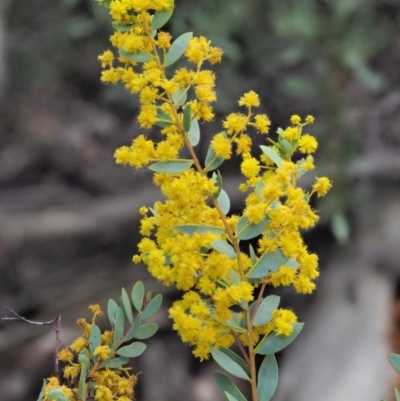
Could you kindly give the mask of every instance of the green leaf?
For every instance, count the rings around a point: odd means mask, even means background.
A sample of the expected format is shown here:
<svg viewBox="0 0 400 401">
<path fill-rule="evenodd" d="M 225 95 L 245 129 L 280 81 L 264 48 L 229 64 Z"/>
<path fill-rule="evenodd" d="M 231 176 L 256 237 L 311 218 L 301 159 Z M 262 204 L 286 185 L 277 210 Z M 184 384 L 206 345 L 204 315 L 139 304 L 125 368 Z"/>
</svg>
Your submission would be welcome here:
<svg viewBox="0 0 400 401">
<path fill-rule="evenodd" d="M 132 53 L 128 52 L 123 49 L 119 49 L 119 54 L 129 60 L 134 61 L 140 63 L 146 62 L 152 60 L 153 56 L 152 55 L 142 51 L 138 51 L 137 53 Z"/>
<path fill-rule="evenodd" d="M 100 363 L 98 366 L 99 369 L 105 367 L 107 367 L 111 369 L 116 369 L 121 367 L 129 362 L 129 358 L 125 357 L 119 357 L 111 359 Z"/>
<path fill-rule="evenodd" d="M 221 189 L 220 193 L 217 200 L 222 211 L 226 216 L 229 212 L 230 208 L 230 200 L 228 195 L 225 190 Z"/>
<path fill-rule="evenodd" d="M 80 353 L 78 359 L 80 363 L 85 365 L 87 370 L 90 368 L 90 360 L 88 356 L 84 354 Z"/>
<path fill-rule="evenodd" d="M 263 153 L 267 155 L 278 167 L 281 167 L 281 165 L 283 161 L 281 157 L 271 148 L 263 145 L 261 145 L 260 148 L 262 149 Z"/>
<path fill-rule="evenodd" d="M 284 255 L 281 249 L 276 250 L 278 251 L 263 254 L 258 260 L 257 262 L 253 267 L 250 273 L 249 278 L 262 278 L 267 276 L 272 273 L 276 272 L 281 266 L 286 265 L 290 258 L 285 256 Z"/>
<path fill-rule="evenodd" d="M 388 359 L 389 357 L 389 361 L 392 366 L 396 371 L 396 372 L 400 374 L 400 355 L 392 353 L 393 354 L 389 354 Z"/>
<path fill-rule="evenodd" d="M 69 401 L 66 397 L 62 390 L 58 388 L 55 388 L 50 390 L 47 396 L 47 400 L 48 399 L 56 401 Z"/>
<path fill-rule="evenodd" d="M 282 128 L 278 128 L 276 132 L 279 136 L 282 136 L 284 134 L 284 130 Z"/>
<path fill-rule="evenodd" d="M 226 401 L 229 401 L 225 393 L 231 394 L 232 395 L 239 401 L 247 401 L 246 398 L 240 391 L 230 378 L 223 374 L 218 372 L 213 372 L 214 379 L 219 390 Z"/>
<path fill-rule="evenodd" d="M 265 357 L 259 369 L 258 376 L 257 393 L 258 397 L 258 401 L 270 401 L 275 392 L 277 387 L 278 381 L 278 367 L 274 354 Z"/>
<path fill-rule="evenodd" d="M 133 305 L 139 313 L 142 309 L 144 297 L 144 287 L 143 282 L 140 281 L 136 282 L 132 289 L 131 297 Z"/>
<path fill-rule="evenodd" d="M 218 170 L 216 174 L 215 171 L 212 176 L 212 178 L 215 182 L 218 189 L 213 195 L 214 200 L 215 199 L 218 199 L 220 193 L 222 189 L 222 177 L 219 171 Z"/>
<path fill-rule="evenodd" d="M 146 306 L 144 309 L 142 316 L 142 320 L 149 318 L 155 314 L 159 309 L 161 307 L 162 301 L 162 296 L 163 295 L 159 294 L 152 299 L 150 301 Z"/>
<path fill-rule="evenodd" d="M 85 401 L 86 399 L 86 377 L 87 373 L 86 369 L 86 365 L 82 365 L 81 368 L 79 383 L 78 392 L 79 396 L 82 401 Z"/>
<path fill-rule="evenodd" d="M 230 349 L 228 348 L 220 348 L 221 353 L 222 352 L 229 357 L 235 362 L 248 374 L 250 374 L 250 369 L 248 364 L 238 355 Z"/>
<path fill-rule="evenodd" d="M 225 392 L 225 396 L 227 397 L 228 401 L 238 401 L 236 398 L 227 392 Z"/>
<path fill-rule="evenodd" d="M 166 55 L 165 66 L 169 66 L 175 62 L 183 55 L 187 48 L 191 39 L 193 34 L 190 32 L 183 34 L 176 39 L 172 44 L 171 48 L 169 50 Z"/>
<path fill-rule="evenodd" d="M 400 393 L 397 389 L 396 387 L 395 390 L 396 401 L 400 401 Z"/>
<path fill-rule="evenodd" d="M 148 166 L 149 169 L 156 172 L 165 173 L 170 173 L 170 174 L 183 172 L 191 167 L 193 163 L 193 161 L 189 160 L 172 160 L 170 161 L 157 162 Z"/>
<path fill-rule="evenodd" d="M 182 88 L 178 90 L 178 91 L 171 95 L 173 101 L 176 106 L 181 106 L 186 102 L 187 96 L 187 92 L 186 88 Z"/>
<path fill-rule="evenodd" d="M 161 11 L 155 13 L 152 19 L 152 29 L 155 30 L 159 29 L 166 24 L 166 23 L 170 18 L 172 15 L 174 9 L 174 5 L 172 3 L 172 7 L 169 10 Z"/>
<path fill-rule="evenodd" d="M 37 401 L 43 401 L 44 392 L 46 387 L 46 382 L 47 381 L 43 380 L 43 384 L 38 398 Z"/>
<path fill-rule="evenodd" d="M 284 139 L 279 142 L 279 143 L 284 152 L 288 155 L 292 155 L 293 151 L 293 149 L 290 143 L 285 139 Z"/>
<path fill-rule="evenodd" d="M 232 260 L 236 259 L 237 256 L 235 251 L 233 247 L 225 241 L 223 240 L 215 240 L 211 242 L 211 246 L 218 252 L 226 255 Z"/>
<path fill-rule="evenodd" d="M 125 337 L 125 343 L 133 338 L 135 338 L 136 334 L 139 329 L 142 317 L 142 313 L 140 312 L 139 312 L 135 319 L 134 323 L 131 327 L 127 333 Z"/>
<path fill-rule="evenodd" d="M 158 324 L 154 323 L 147 323 L 140 327 L 139 328 L 137 332 L 134 336 L 134 338 L 143 340 L 151 337 L 157 332 L 158 328 Z"/>
<path fill-rule="evenodd" d="M 301 178 L 303 176 L 308 172 L 308 168 L 307 170 L 304 166 L 305 162 L 306 164 L 306 159 L 303 158 L 297 162 L 297 178 Z"/>
<path fill-rule="evenodd" d="M 280 297 L 275 295 L 271 295 L 264 298 L 260 304 L 255 316 L 254 321 L 254 326 L 262 326 L 266 324 L 271 321 L 272 317 L 272 313 L 278 308 L 280 301 Z"/>
<path fill-rule="evenodd" d="M 218 227 L 206 225 L 199 225 L 194 224 L 190 225 L 185 225 L 177 226 L 175 227 L 179 233 L 183 234 L 187 234 L 191 237 L 194 233 L 203 233 L 210 232 L 216 234 L 222 234 L 224 231 L 224 229 Z"/>
<path fill-rule="evenodd" d="M 133 28 L 139 24 L 136 23 L 132 24 L 128 24 L 120 23 L 118 24 L 114 22 L 112 22 L 112 25 L 114 29 L 121 32 L 125 32 Z"/>
<path fill-rule="evenodd" d="M 257 258 L 256 254 L 252 245 L 250 243 L 249 247 L 249 251 L 252 264 L 255 265 L 257 262 Z"/>
<path fill-rule="evenodd" d="M 143 353 L 146 347 L 145 343 L 139 342 L 135 342 L 131 344 L 120 348 L 116 351 L 116 354 L 126 357 L 131 358 L 137 357 Z"/>
<path fill-rule="evenodd" d="M 214 360 L 224 369 L 228 372 L 240 378 L 251 381 L 249 377 L 243 368 L 237 363 L 231 359 L 231 358 L 221 351 L 211 347 L 211 354 Z"/>
<path fill-rule="evenodd" d="M 213 149 L 211 144 L 210 143 L 207 153 L 205 161 L 205 169 L 206 171 L 210 171 L 214 170 L 220 166 L 225 160 L 223 157 L 217 157 L 214 150 Z"/>
<path fill-rule="evenodd" d="M 114 300 L 110 299 L 109 299 L 107 307 L 107 314 L 111 325 L 114 330 L 115 324 L 115 322 L 118 309 L 118 305 Z"/>
<path fill-rule="evenodd" d="M 249 223 L 248 216 L 242 216 L 239 220 L 235 229 L 235 234 L 239 240 L 246 240 L 254 238 L 261 234 L 264 230 L 267 225 L 270 221 L 269 217 L 267 215 L 259 224 Z"/>
<path fill-rule="evenodd" d="M 256 348 L 256 352 L 261 355 L 273 354 L 280 351 L 286 347 L 293 342 L 295 338 L 299 335 L 305 323 L 297 323 L 299 322 L 293 324 L 293 331 L 291 335 L 287 337 L 283 336 L 279 336 L 275 334 L 270 335 L 260 342 Z"/>
<path fill-rule="evenodd" d="M 191 104 L 187 104 L 183 112 L 183 127 L 185 132 L 188 133 L 190 129 L 191 121 Z"/>
<path fill-rule="evenodd" d="M 101 332 L 99 328 L 94 324 L 90 330 L 89 339 L 89 349 L 92 354 L 93 354 L 94 350 L 100 345 L 101 341 Z"/>
<path fill-rule="evenodd" d="M 154 123 L 158 126 L 163 127 L 168 127 L 174 124 L 174 122 L 170 115 L 166 113 L 159 107 L 157 107 L 157 114 L 156 112 L 157 121 Z"/>
<path fill-rule="evenodd" d="M 193 118 L 191 122 L 190 128 L 188 134 L 189 141 L 192 146 L 196 146 L 199 143 L 200 139 L 200 127 L 197 118 Z"/>
<path fill-rule="evenodd" d="M 124 313 L 122 309 L 118 307 L 118 311 L 117 312 L 115 326 L 114 331 L 113 348 L 116 347 L 123 336 L 124 330 Z"/>
<path fill-rule="evenodd" d="M 132 310 L 129 298 L 127 293 L 125 289 L 123 287 L 122 290 L 122 301 L 125 313 L 129 324 L 133 324 L 133 317 Z"/>
</svg>

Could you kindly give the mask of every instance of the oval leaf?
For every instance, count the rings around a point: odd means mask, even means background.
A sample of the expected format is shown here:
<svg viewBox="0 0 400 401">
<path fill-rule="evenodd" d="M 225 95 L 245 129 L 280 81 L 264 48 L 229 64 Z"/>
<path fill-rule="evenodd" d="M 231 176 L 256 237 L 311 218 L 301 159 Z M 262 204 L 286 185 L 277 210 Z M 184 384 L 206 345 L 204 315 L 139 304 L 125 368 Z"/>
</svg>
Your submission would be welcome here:
<svg viewBox="0 0 400 401">
<path fill-rule="evenodd" d="M 78 358 L 78 359 L 80 363 L 85 365 L 87 370 L 89 369 L 90 365 L 90 360 L 87 355 L 81 354 L 80 354 Z"/>
<path fill-rule="evenodd" d="M 152 55 L 142 51 L 138 51 L 137 53 L 132 53 L 128 52 L 123 49 L 119 49 L 119 54 L 123 57 L 129 60 L 134 61 L 140 63 L 146 62 L 152 60 Z"/>
<path fill-rule="evenodd" d="M 227 397 L 228 401 L 239 401 L 234 396 L 227 392 L 225 392 L 225 396 Z"/>
<path fill-rule="evenodd" d="M 217 200 L 222 211 L 226 216 L 229 212 L 230 208 L 230 200 L 228 195 L 225 190 L 221 189 L 220 193 Z"/>
<path fill-rule="evenodd" d="M 169 10 L 156 12 L 153 17 L 152 20 L 152 29 L 155 30 L 159 29 L 166 24 L 166 23 L 170 18 L 172 15 L 174 8 L 173 4 L 172 6 Z"/>
<path fill-rule="evenodd" d="M 195 118 L 193 118 L 191 122 L 190 128 L 188 133 L 188 137 L 191 145 L 194 146 L 195 146 L 199 143 L 200 139 L 200 127 L 197 119 Z"/>
<path fill-rule="evenodd" d="M 109 299 L 107 307 L 107 314 L 112 328 L 116 327 L 115 326 L 116 315 L 118 310 L 118 305 L 114 300 L 110 299 Z"/>
<path fill-rule="evenodd" d="M 118 307 L 116 318 L 114 331 L 113 348 L 116 347 L 123 336 L 124 330 L 124 313 L 122 309 Z"/>
<path fill-rule="evenodd" d="M 208 149 L 205 161 L 205 166 L 204 170 L 206 171 L 210 171 L 214 170 L 220 166 L 224 161 L 225 159 L 222 157 L 217 157 L 214 150 L 213 151 L 212 146 L 211 143 Z"/>
<path fill-rule="evenodd" d="M 254 326 L 262 326 L 266 324 L 272 320 L 272 313 L 278 308 L 280 301 L 280 297 L 275 295 L 271 295 L 263 299 L 256 313 L 254 320 Z"/>
<path fill-rule="evenodd" d="M 249 377 L 242 367 L 228 356 L 221 351 L 211 347 L 211 354 L 214 360 L 224 369 L 228 372 L 240 378 L 251 381 Z"/>
<path fill-rule="evenodd" d="M 85 401 L 86 399 L 86 373 L 87 375 L 86 365 L 82 365 L 81 368 L 79 384 L 78 391 L 79 396 L 82 401 Z"/>
<path fill-rule="evenodd" d="M 236 259 L 237 256 L 235 251 L 233 247 L 225 241 L 221 240 L 215 240 L 211 242 L 211 246 L 218 252 L 226 255 L 232 260 Z"/>
<path fill-rule="evenodd" d="M 232 395 L 239 401 L 247 401 L 246 398 L 240 391 L 230 378 L 223 374 L 218 372 L 213 372 L 214 379 L 219 390 L 222 395 L 225 399 L 227 401 L 229 401 L 226 395 L 224 394 L 227 393 Z"/>
<path fill-rule="evenodd" d="M 249 278 L 262 278 L 267 276 L 272 273 L 276 272 L 281 266 L 286 265 L 291 258 L 284 256 L 282 250 L 278 249 L 277 251 L 270 253 L 266 253 L 261 256 L 253 267 L 250 273 Z"/>
<path fill-rule="evenodd" d="M 93 354 L 94 350 L 100 345 L 101 341 L 101 332 L 99 328 L 95 325 L 92 325 L 90 332 L 89 339 L 89 348 L 91 353 Z"/>
<path fill-rule="evenodd" d="M 283 336 L 279 336 L 275 334 L 270 335 L 260 342 L 256 349 L 256 352 L 261 355 L 273 354 L 280 351 L 286 347 L 291 344 L 301 331 L 305 323 L 298 323 L 298 322 L 293 325 L 293 331 L 291 335 L 287 337 Z"/>
<path fill-rule="evenodd" d="M 201 234 L 202 233 L 210 232 L 216 234 L 220 234 L 224 232 L 224 229 L 218 227 L 206 225 L 198 225 L 192 224 L 194 225 L 188 225 L 176 226 L 177 231 L 182 234 L 187 234 L 191 237 L 196 232 Z"/>
<path fill-rule="evenodd" d="M 142 314 L 142 318 L 143 320 L 149 318 L 155 314 L 159 309 L 162 303 L 162 295 L 158 293 L 146 306 Z"/>
<path fill-rule="evenodd" d="M 145 343 L 139 342 L 135 342 L 131 344 L 120 348 L 116 351 L 116 354 L 126 357 L 131 358 L 137 357 L 143 353 L 146 347 Z"/>
<path fill-rule="evenodd" d="M 220 193 L 222 189 L 222 177 L 219 171 L 218 170 L 216 174 L 215 171 L 212 176 L 212 178 L 215 182 L 218 189 L 213 195 L 212 195 L 214 199 L 218 199 Z"/>
<path fill-rule="evenodd" d="M 187 92 L 186 88 L 182 88 L 179 90 L 171 95 L 173 101 L 176 106 L 180 106 L 184 104 L 186 102 L 187 96 Z"/>
<path fill-rule="evenodd" d="M 116 369 L 121 367 L 129 362 L 129 358 L 125 357 L 118 357 L 116 358 L 110 359 L 99 364 L 98 367 L 99 369 L 105 367 L 107 367 L 111 369 Z"/>
<path fill-rule="evenodd" d="M 157 121 L 154 123 L 158 126 L 163 127 L 167 127 L 171 126 L 174 122 L 171 117 L 171 116 L 166 113 L 159 107 L 157 109 L 157 114 L 156 112 Z"/>
<path fill-rule="evenodd" d="M 258 374 L 257 394 L 259 401 L 270 401 L 276 390 L 278 382 L 278 367 L 274 354 L 265 357 L 260 367 Z"/>
<path fill-rule="evenodd" d="M 187 104 L 183 112 L 183 127 L 185 132 L 189 132 L 191 123 L 191 104 Z"/>
<path fill-rule="evenodd" d="M 389 357 L 389 361 L 394 369 L 396 370 L 396 372 L 400 374 L 400 355 L 396 354 L 389 354 L 388 359 Z"/>
<path fill-rule="evenodd" d="M 176 39 L 172 44 L 171 48 L 168 51 L 166 55 L 165 66 L 168 66 L 172 64 L 178 60 L 184 53 L 191 39 L 193 34 L 190 32 L 183 34 Z"/>
<path fill-rule="evenodd" d="M 121 293 L 122 301 L 123 305 L 126 316 L 129 323 L 129 324 L 133 324 L 133 317 L 132 310 L 129 298 L 127 293 L 125 289 L 123 287 L 122 290 L 122 295 Z"/>
<path fill-rule="evenodd" d="M 134 336 L 134 338 L 142 340 L 145 339 L 152 337 L 157 331 L 158 329 L 158 325 L 155 323 L 147 323 L 140 327 L 139 328 Z"/>
<path fill-rule="evenodd" d="M 270 221 L 269 217 L 267 216 L 258 224 L 249 223 L 247 216 L 242 216 L 239 220 L 235 229 L 235 234 L 239 240 L 246 240 L 254 238 L 261 234 L 265 229 L 265 228 Z"/>
<path fill-rule="evenodd" d="M 136 23 L 132 24 L 128 24 L 120 23 L 118 24 L 114 22 L 112 22 L 112 25 L 114 29 L 121 32 L 125 32 L 133 28 L 139 24 Z"/>
<path fill-rule="evenodd" d="M 135 338 L 136 334 L 139 329 L 141 321 L 142 314 L 140 311 L 136 317 L 136 318 L 133 325 L 126 334 L 125 339 L 126 342 L 132 340 L 130 339 Z"/>
<path fill-rule="evenodd" d="M 229 357 L 234 361 L 241 366 L 244 371 L 248 374 L 250 374 L 250 368 L 248 364 L 238 355 L 230 349 L 228 348 L 220 348 L 221 353 L 222 352 Z"/>
<path fill-rule="evenodd" d="M 272 148 L 262 145 L 259 147 L 262 149 L 263 153 L 267 155 L 278 167 L 281 167 L 283 160 Z"/>
<path fill-rule="evenodd" d="M 144 286 L 142 282 L 138 281 L 139 282 L 136 282 L 132 289 L 131 297 L 133 305 L 139 313 L 142 309 L 144 297 Z"/>
<path fill-rule="evenodd" d="M 172 161 L 158 162 L 154 163 L 148 166 L 149 169 L 155 172 L 165 173 L 169 173 L 169 174 L 182 172 L 188 169 L 192 166 L 193 162 L 194 161 L 180 160 L 170 160 Z"/>
</svg>

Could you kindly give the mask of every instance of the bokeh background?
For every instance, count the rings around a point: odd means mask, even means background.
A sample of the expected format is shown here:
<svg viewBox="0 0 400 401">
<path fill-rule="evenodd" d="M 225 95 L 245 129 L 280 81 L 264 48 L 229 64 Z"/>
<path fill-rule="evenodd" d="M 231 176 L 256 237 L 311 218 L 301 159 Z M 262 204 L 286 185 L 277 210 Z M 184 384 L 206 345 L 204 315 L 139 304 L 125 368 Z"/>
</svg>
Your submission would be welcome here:
<svg viewBox="0 0 400 401">
<path fill-rule="evenodd" d="M 307 324 L 298 340 L 279 356 L 280 380 L 276 401 L 374 401 L 384 397 L 389 400 L 397 380 L 387 361 L 387 352 L 400 351 L 400 308 L 398 304 L 400 267 L 400 0 L 176 0 L 177 8 L 167 28 L 176 36 L 189 30 L 207 37 L 225 50 L 224 62 L 216 67 L 219 100 L 214 123 L 203 127 L 204 139 L 219 131 L 224 114 L 236 110 L 238 97 L 252 88 L 261 95 L 264 110 L 273 121 L 273 129 L 287 125 L 291 114 L 314 115 L 317 122 L 308 129 L 319 139 L 316 175 L 328 174 L 335 184 L 327 199 L 316 204 L 322 220 L 317 228 L 304 234 L 310 249 L 320 255 L 322 273 L 317 291 L 311 296 L 299 296 L 288 290 L 281 292 L 283 305 L 294 308 Z M 149 185 L 151 175 L 114 165 L 113 149 L 128 143 L 140 132 L 136 122 L 138 101 L 119 86 L 100 85 L 97 55 L 109 47 L 108 38 L 112 31 L 107 10 L 90 0 L 38 0 L 32 1 L 0 0 L 0 306 L 7 305 L 26 318 L 46 321 L 62 313 L 62 344 L 67 345 L 78 333 L 73 322 L 80 316 L 90 317 L 89 304 L 100 303 L 104 308 L 109 297 L 117 298 L 123 285 L 129 290 L 136 280 L 143 280 L 146 287 L 164 294 L 165 304 L 155 319 L 161 330 L 149 343 L 147 351 L 135 361 L 134 369 L 141 371 L 137 399 L 142 401 L 219 400 L 210 373 L 217 368 L 212 362 L 198 364 L 172 331 L 166 312 L 177 293 L 154 282 L 143 267 L 130 263 L 138 238 L 138 208 L 158 200 L 158 191 Z M 22 323 L 0 323 L 0 399 L 4 401 L 36 400 L 44 377 L 51 375 L 54 328 L 29 326 Z M 234 209 L 240 210 L 241 197 L 236 198 L 237 166 L 231 165 L 224 171 L 224 183 L 234 199 Z M 207 145 L 198 152 L 204 155 Z"/>
</svg>

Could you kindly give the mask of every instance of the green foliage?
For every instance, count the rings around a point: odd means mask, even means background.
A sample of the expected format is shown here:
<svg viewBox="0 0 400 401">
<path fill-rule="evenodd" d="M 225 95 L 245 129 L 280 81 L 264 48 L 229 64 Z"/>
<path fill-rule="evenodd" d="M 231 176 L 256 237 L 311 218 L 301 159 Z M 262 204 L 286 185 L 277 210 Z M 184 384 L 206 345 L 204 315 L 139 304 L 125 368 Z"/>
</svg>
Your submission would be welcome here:
<svg viewBox="0 0 400 401">
<path fill-rule="evenodd" d="M 257 387 L 258 401 L 270 401 L 275 392 L 277 387 L 278 381 L 278 366 L 274 354 L 270 354 L 265 357 L 260 367 L 258 374 L 258 383 Z"/>
</svg>

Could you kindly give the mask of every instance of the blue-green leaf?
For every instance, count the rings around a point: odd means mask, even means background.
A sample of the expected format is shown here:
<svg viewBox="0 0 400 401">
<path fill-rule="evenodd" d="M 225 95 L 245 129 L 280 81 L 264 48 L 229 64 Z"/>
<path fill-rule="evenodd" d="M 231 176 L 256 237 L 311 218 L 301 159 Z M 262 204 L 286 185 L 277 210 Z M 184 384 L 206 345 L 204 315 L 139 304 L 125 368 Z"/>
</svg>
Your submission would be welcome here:
<svg viewBox="0 0 400 401">
<path fill-rule="evenodd" d="M 238 363 L 234 361 L 228 356 L 221 351 L 211 347 L 211 354 L 214 360 L 224 369 L 228 372 L 240 378 L 251 381 L 249 377 L 245 371 Z"/>
<path fill-rule="evenodd" d="M 395 390 L 396 401 L 400 401 L 400 393 L 397 389 L 396 387 Z"/>
<path fill-rule="evenodd" d="M 228 348 L 220 348 L 221 353 L 222 352 L 229 357 L 235 362 L 248 374 L 250 374 L 250 369 L 248 364 L 238 355 L 230 349 Z"/>
<path fill-rule="evenodd" d="M 132 310 L 129 298 L 127 293 L 125 289 L 123 287 L 121 291 L 122 293 L 122 301 L 124 310 L 129 324 L 133 324 L 133 317 Z"/>
<path fill-rule="evenodd" d="M 135 342 L 131 344 L 120 348 L 115 353 L 124 357 L 133 358 L 138 356 L 142 354 L 147 346 L 144 343 L 140 342 Z"/>
<path fill-rule="evenodd" d="M 276 272 L 281 266 L 286 265 L 290 258 L 284 255 L 281 249 L 276 250 L 278 251 L 263 254 L 258 260 L 257 262 L 253 267 L 250 273 L 249 278 L 262 278 L 267 276 L 272 273 Z"/>
<path fill-rule="evenodd" d="M 235 229 L 235 234 L 239 240 L 246 240 L 254 238 L 261 234 L 265 229 L 265 228 L 270 221 L 269 217 L 265 216 L 263 220 L 259 224 L 249 223 L 248 216 L 242 216 L 239 220 Z"/>
<path fill-rule="evenodd" d="M 114 300 L 110 299 L 109 299 L 107 307 L 107 314 L 111 325 L 114 330 L 115 324 L 116 316 L 118 309 L 118 305 Z"/>
<path fill-rule="evenodd" d="M 156 162 L 148 166 L 149 169 L 155 172 L 172 174 L 175 173 L 179 173 L 184 171 L 188 169 L 192 166 L 193 162 L 194 161 L 188 160 L 171 160 L 169 161 Z"/>
<path fill-rule="evenodd" d="M 150 301 L 146 306 L 142 314 L 142 320 L 149 318 L 155 314 L 159 309 L 161 307 L 162 301 L 162 296 L 163 295 L 159 294 L 152 299 Z"/>
<path fill-rule="evenodd" d="M 256 348 L 256 352 L 261 355 L 273 354 L 280 351 L 286 347 L 293 342 L 295 338 L 299 335 L 305 323 L 297 323 L 299 322 L 293 324 L 293 331 L 291 335 L 287 337 L 283 336 L 279 336 L 275 334 L 270 335 L 260 342 Z"/>
<path fill-rule="evenodd" d="M 174 122 L 170 115 L 165 112 L 164 111 L 161 107 L 157 107 L 157 114 L 156 112 L 157 121 L 154 123 L 158 126 L 163 127 L 168 127 L 174 124 Z"/>
<path fill-rule="evenodd" d="M 200 127 L 197 118 L 193 118 L 191 122 L 190 128 L 188 134 L 189 141 L 192 146 L 196 146 L 199 143 L 200 139 Z"/>
<path fill-rule="evenodd" d="M 119 357 L 111 359 L 101 362 L 98 366 L 99 369 L 105 367 L 107 367 L 111 369 L 116 369 L 121 367 L 129 362 L 129 358 L 125 357 Z"/>
<path fill-rule="evenodd" d="M 42 398 L 43 400 L 44 393 L 46 386 L 46 382 L 47 381 L 43 380 L 43 384 L 39 395 L 37 401 L 43 401 Z"/>
<path fill-rule="evenodd" d="M 175 62 L 183 55 L 187 48 L 191 39 L 193 34 L 190 32 L 183 34 L 176 39 L 172 44 L 166 55 L 165 66 L 169 66 Z"/>
<path fill-rule="evenodd" d="M 237 256 L 235 251 L 233 247 L 225 241 L 223 240 L 215 240 L 211 242 L 211 246 L 218 252 L 226 255 L 232 260 L 236 259 Z"/>
<path fill-rule="evenodd" d="M 136 23 L 132 24 L 128 24 L 120 23 L 118 24 L 114 22 L 112 22 L 112 25 L 114 29 L 121 32 L 125 32 L 133 28 L 139 24 Z"/>
<path fill-rule="evenodd" d="M 211 144 L 210 143 L 207 153 L 205 161 L 205 168 L 203 168 L 207 171 L 211 171 L 214 170 L 220 166 L 225 160 L 223 157 L 217 157 L 214 150 L 213 149 Z"/>
<path fill-rule="evenodd" d="M 90 360 L 88 356 L 84 354 L 80 353 L 78 357 L 78 359 L 80 363 L 85 365 L 87 370 L 89 370 L 90 366 Z"/>
<path fill-rule="evenodd" d="M 139 313 L 142 309 L 144 297 L 144 286 L 142 282 L 138 281 L 139 282 L 136 282 L 132 289 L 131 297 L 133 305 Z"/>
<path fill-rule="evenodd" d="M 229 212 L 230 208 L 230 200 L 228 195 L 224 189 L 221 189 L 220 193 L 217 200 L 222 211 L 226 216 Z"/>
<path fill-rule="evenodd" d="M 117 312 L 115 326 L 114 331 L 113 348 L 116 347 L 123 336 L 124 332 L 124 314 L 123 310 L 119 307 Z"/>
<path fill-rule="evenodd" d="M 262 149 L 263 153 L 267 155 L 278 167 L 281 167 L 283 160 L 272 148 L 262 145 L 259 147 Z"/>
<path fill-rule="evenodd" d="M 47 396 L 47 400 L 48 399 L 56 401 L 68 401 L 64 393 L 61 389 L 57 388 L 55 388 L 50 390 Z"/>
<path fill-rule="evenodd" d="M 174 5 L 172 3 L 172 7 L 169 10 L 161 11 L 155 13 L 152 19 L 152 29 L 155 30 L 159 29 L 166 24 L 166 23 L 170 18 L 172 15 L 174 9 Z"/>
<path fill-rule="evenodd" d="M 139 328 L 134 336 L 134 338 L 143 340 L 151 337 L 156 333 L 158 329 L 158 325 L 155 323 L 149 323 L 145 324 L 140 327 Z"/>
<path fill-rule="evenodd" d="M 86 376 L 87 374 L 86 365 L 82 364 L 81 367 L 79 383 L 78 392 L 80 399 L 80 400 L 85 401 L 86 399 Z"/>
<path fill-rule="evenodd" d="M 396 372 L 400 374 L 400 355 L 392 353 L 393 354 L 389 354 L 388 359 L 389 357 L 389 361 L 392 366 L 396 371 Z"/>
<path fill-rule="evenodd" d="M 214 194 L 213 192 L 213 198 L 217 200 L 222 189 L 222 177 L 219 171 L 213 173 L 212 178 L 215 182 L 216 185 L 218 189 Z"/>
<path fill-rule="evenodd" d="M 265 357 L 259 369 L 258 376 L 257 393 L 258 397 L 258 401 L 270 401 L 276 390 L 278 382 L 278 367 L 274 354 Z"/>
<path fill-rule="evenodd" d="M 180 106 L 184 104 L 186 102 L 187 96 L 187 92 L 186 88 L 182 88 L 178 90 L 178 91 L 171 95 L 173 101 L 176 106 Z"/>
<path fill-rule="evenodd" d="M 183 128 L 186 133 L 188 133 L 190 129 L 191 121 L 191 103 L 187 104 L 183 111 Z"/>
<path fill-rule="evenodd" d="M 293 151 L 293 149 L 290 143 L 285 139 L 284 139 L 279 142 L 279 143 L 284 152 L 288 155 L 292 155 Z"/>
<path fill-rule="evenodd" d="M 218 372 L 213 372 L 214 379 L 219 390 L 222 395 L 226 401 L 229 401 L 225 393 L 231 394 L 232 395 L 239 401 L 247 401 L 246 398 L 240 391 L 230 378 L 223 374 Z"/>
<path fill-rule="evenodd" d="M 134 323 L 131 327 L 127 333 L 125 337 L 125 343 L 133 338 L 135 338 L 136 334 L 138 331 L 140 326 L 142 315 L 142 314 L 143 313 L 139 312 L 135 319 Z"/>
<path fill-rule="evenodd" d="M 225 392 L 225 396 L 227 397 L 228 401 L 239 401 L 234 396 L 227 392 Z"/>
<path fill-rule="evenodd" d="M 129 60 L 134 61 L 140 63 L 146 62 L 152 60 L 153 56 L 150 54 L 143 51 L 139 51 L 136 53 L 132 53 L 128 52 L 123 49 L 119 49 L 119 54 L 123 57 Z"/>
<path fill-rule="evenodd" d="M 203 233 L 210 232 L 216 234 L 220 234 L 224 232 L 224 229 L 218 227 L 206 225 L 199 225 L 194 224 L 190 225 L 186 225 L 176 226 L 177 231 L 182 234 L 186 234 L 190 236 L 190 237 L 195 233 Z"/>
<path fill-rule="evenodd" d="M 89 339 L 89 348 L 91 353 L 93 354 L 94 350 L 100 345 L 101 341 L 101 332 L 99 328 L 95 325 L 92 325 L 90 332 Z"/>
<path fill-rule="evenodd" d="M 266 324 L 271 321 L 272 317 L 272 313 L 278 308 L 280 301 L 280 297 L 275 295 L 271 295 L 264 298 L 260 304 L 255 316 L 254 321 L 254 326 L 262 326 Z"/>
<path fill-rule="evenodd" d="M 252 245 L 250 244 L 249 246 L 249 250 L 251 261 L 253 265 L 257 263 L 257 258 L 256 254 Z"/>
</svg>

